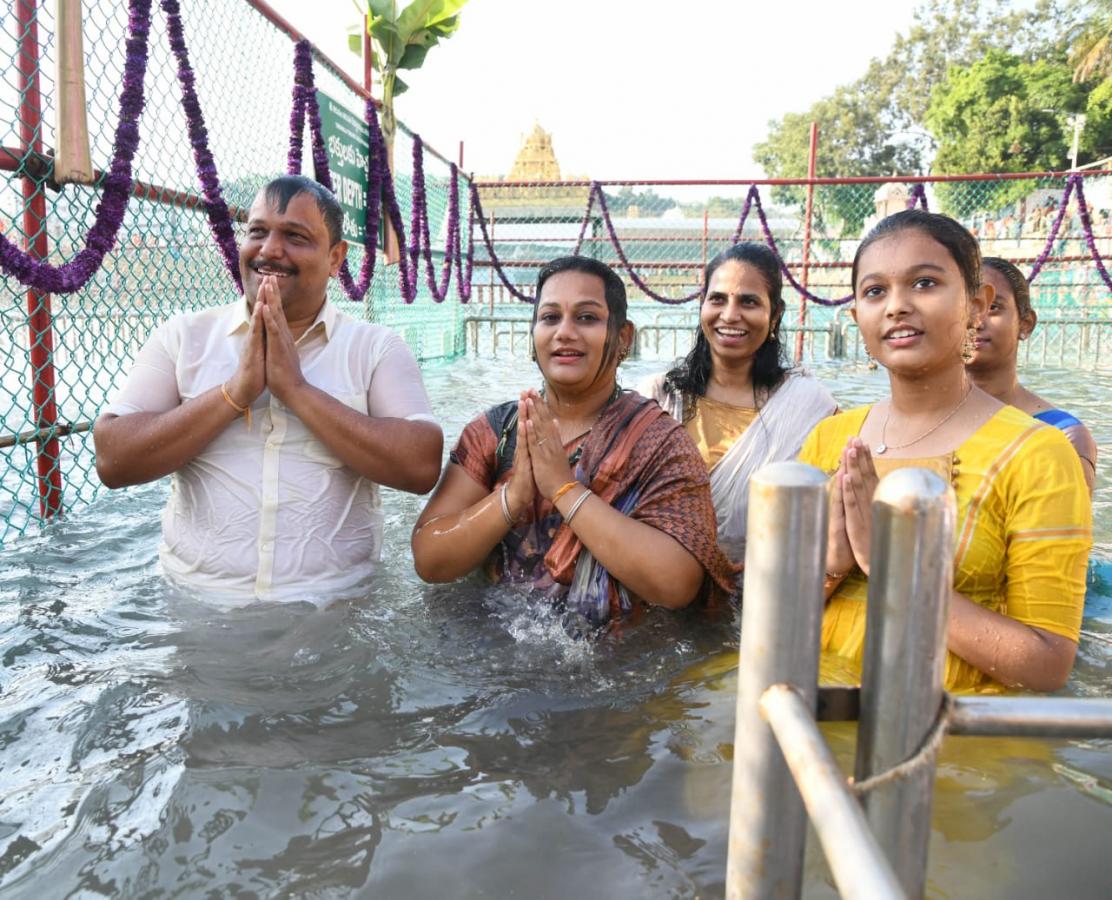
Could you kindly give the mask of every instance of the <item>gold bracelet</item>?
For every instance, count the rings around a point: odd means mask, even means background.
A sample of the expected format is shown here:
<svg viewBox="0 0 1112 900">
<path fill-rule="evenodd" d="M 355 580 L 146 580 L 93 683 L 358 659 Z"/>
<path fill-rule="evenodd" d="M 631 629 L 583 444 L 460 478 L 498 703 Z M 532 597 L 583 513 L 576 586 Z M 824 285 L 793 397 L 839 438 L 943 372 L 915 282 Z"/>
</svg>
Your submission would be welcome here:
<svg viewBox="0 0 1112 900">
<path fill-rule="evenodd" d="M 225 383 L 220 387 L 223 398 L 237 413 L 244 415 L 246 422 L 247 430 L 250 431 L 252 426 L 252 419 L 251 408 L 249 404 L 243 407 L 238 406 L 231 397 L 228 391 Z"/>
<path fill-rule="evenodd" d="M 580 485 L 580 482 L 574 480 L 566 483 L 559 488 L 553 495 L 550 502 L 555 506 L 559 499 L 564 496 L 567 492 Z"/>
<path fill-rule="evenodd" d="M 825 580 L 830 581 L 840 581 L 845 579 L 853 570 L 852 568 L 842 573 L 825 571 L 824 576 Z"/>
</svg>

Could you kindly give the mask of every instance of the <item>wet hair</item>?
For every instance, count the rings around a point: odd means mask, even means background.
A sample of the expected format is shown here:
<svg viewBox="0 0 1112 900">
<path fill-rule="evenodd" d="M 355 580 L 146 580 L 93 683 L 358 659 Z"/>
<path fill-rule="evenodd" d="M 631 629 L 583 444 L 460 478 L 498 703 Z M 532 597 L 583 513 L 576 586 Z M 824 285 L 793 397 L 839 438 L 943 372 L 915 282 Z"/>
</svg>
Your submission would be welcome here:
<svg viewBox="0 0 1112 900">
<path fill-rule="evenodd" d="M 281 213 L 285 213 L 289 203 L 295 196 L 304 193 L 312 195 L 321 214 L 329 235 L 330 247 L 342 240 L 342 230 L 343 216 L 341 208 L 333 193 L 317 182 L 302 175 L 283 175 L 267 183 L 263 189 L 263 194 L 267 202 Z"/>
<path fill-rule="evenodd" d="M 779 329 L 785 306 L 782 294 L 783 284 L 779 259 L 766 245 L 749 242 L 735 244 L 719 253 L 707 263 L 704 273 L 701 303 L 705 301 L 714 272 L 727 261 L 734 261 L 751 265 L 760 273 L 768 294 L 771 308 L 769 336 L 754 355 L 752 378 L 755 395 L 758 388 L 767 396 L 782 380 L 788 369 L 784 361 Z M 666 374 L 663 388 L 670 392 L 680 392 L 685 398 L 685 418 L 688 413 L 689 399 L 705 396 L 713 366 L 709 342 L 700 327 L 697 331 L 695 343 L 688 355 Z"/>
<path fill-rule="evenodd" d="M 536 325 L 542 291 L 545 284 L 552 276 L 563 272 L 574 271 L 598 277 L 604 284 L 604 297 L 608 312 L 606 344 L 599 371 L 599 376 L 617 358 L 619 350 L 619 332 L 627 321 L 627 300 L 625 284 L 609 265 L 590 257 L 575 255 L 569 255 L 552 260 L 541 268 L 538 274 L 532 324 Z"/>
<path fill-rule="evenodd" d="M 898 212 L 883 219 L 872 228 L 861 242 L 854 257 L 851 273 L 851 286 L 856 296 L 860 262 L 865 250 L 875 242 L 906 230 L 919 230 L 944 247 L 957 265 L 965 285 L 968 298 L 972 298 L 980 287 L 982 262 L 979 245 L 976 238 L 961 224 L 948 216 L 919 209 L 911 209 Z"/>
<path fill-rule="evenodd" d="M 1025 276 L 1012 262 L 999 257 L 984 257 L 982 261 L 983 266 L 991 268 L 1000 273 L 1008 283 L 1013 295 L 1019 319 L 1027 318 L 1032 312 L 1030 296 L 1030 288 Z"/>
</svg>

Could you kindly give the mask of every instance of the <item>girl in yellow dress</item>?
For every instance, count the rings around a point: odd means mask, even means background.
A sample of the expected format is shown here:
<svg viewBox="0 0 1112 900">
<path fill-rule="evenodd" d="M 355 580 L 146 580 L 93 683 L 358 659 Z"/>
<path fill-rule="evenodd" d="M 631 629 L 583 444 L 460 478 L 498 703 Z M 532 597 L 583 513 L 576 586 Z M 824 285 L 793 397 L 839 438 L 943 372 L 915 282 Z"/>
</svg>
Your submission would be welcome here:
<svg viewBox="0 0 1112 900">
<path fill-rule="evenodd" d="M 959 501 L 945 683 L 948 690 L 1059 689 L 1072 671 L 1084 603 L 1086 561 L 1091 542 L 1091 511 L 1079 458 L 1062 433 L 976 388 L 965 371 L 975 320 L 985 312 L 988 292 L 981 283 L 981 259 L 977 242 L 963 226 L 948 217 L 912 209 L 883 219 L 863 240 L 853 262 L 854 316 L 870 354 L 889 371 L 891 396 L 878 403 L 823 420 L 807 438 L 799 458 L 833 475 L 822 647 L 859 665 L 864 641 L 872 495 L 879 478 L 894 468 L 928 466 L 951 481 Z"/>
</svg>

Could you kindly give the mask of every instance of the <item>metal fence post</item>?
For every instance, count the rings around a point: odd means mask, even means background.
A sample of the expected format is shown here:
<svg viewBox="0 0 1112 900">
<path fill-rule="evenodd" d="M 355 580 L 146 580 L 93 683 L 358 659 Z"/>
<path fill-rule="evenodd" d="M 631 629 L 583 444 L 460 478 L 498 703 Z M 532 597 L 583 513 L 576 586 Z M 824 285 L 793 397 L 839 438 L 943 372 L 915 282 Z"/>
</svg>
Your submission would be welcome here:
<svg viewBox="0 0 1112 900">
<path fill-rule="evenodd" d="M 956 506 L 952 488 L 940 477 L 929 470 L 908 468 L 894 471 L 881 481 L 874 496 L 867 613 L 855 776 L 860 781 L 905 761 L 918 750 L 938 715 L 943 694 L 943 677 L 947 651 L 947 626 L 953 564 L 953 536 Z M 865 795 L 864 804 L 869 824 L 909 897 L 920 897 L 924 893 L 935 765 L 929 760 L 906 777 L 879 786 Z"/>
<path fill-rule="evenodd" d="M 806 817 L 801 797 L 770 727 L 762 718 L 758 704 L 767 687 L 777 683 L 793 684 L 812 708 L 816 701 L 827 521 L 826 476 L 814 467 L 794 462 L 777 462 L 764 467 L 752 478 L 750 488 L 733 769 L 726 896 L 732 899 L 797 897 L 801 890 Z"/>
<path fill-rule="evenodd" d="M 32 398 L 35 428 L 40 432 L 36 440 L 36 461 L 40 514 L 45 520 L 59 515 L 63 510 L 60 444 L 54 431 L 58 418 L 55 391 L 55 375 L 53 355 L 53 321 L 50 295 L 29 288 L 27 295 L 29 338 L 29 357 L 32 379 Z M 20 137 L 24 168 L 29 160 L 42 156 L 42 109 L 39 74 L 38 6 L 35 0 L 16 0 L 19 32 L 17 49 L 20 98 L 19 115 Z M 24 170 L 21 178 L 23 202 L 22 226 L 29 254 L 38 259 L 47 259 L 49 255 L 45 186 Z"/>
</svg>

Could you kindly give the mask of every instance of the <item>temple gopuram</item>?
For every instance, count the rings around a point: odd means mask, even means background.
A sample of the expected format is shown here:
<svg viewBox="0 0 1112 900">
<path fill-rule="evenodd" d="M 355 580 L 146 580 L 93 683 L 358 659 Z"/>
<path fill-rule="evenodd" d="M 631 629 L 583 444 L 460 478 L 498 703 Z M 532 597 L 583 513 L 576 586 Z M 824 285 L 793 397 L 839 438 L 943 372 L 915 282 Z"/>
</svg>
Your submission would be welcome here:
<svg viewBox="0 0 1112 900">
<path fill-rule="evenodd" d="M 561 170 L 553 149 L 552 136 L 537 123 L 529 134 L 524 136 L 521 145 L 508 176 L 483 176 L 476 178 L 479 183 L 488 183 L 479 189 L 484 210 L 495 215 L 499 222 L 525 222 L 541 220 L 550 222 L 581 221 L 590 191 L 586 184 L 575 186 L 551 185 L 521 185 L 514 182 L 552 182 L 562 180 Z M 572 176 L 571 180 L 587 181 L 586 176 Z M 504 186 L 497 186 L 494 182 L 509 182 Z"/>
</svg>

